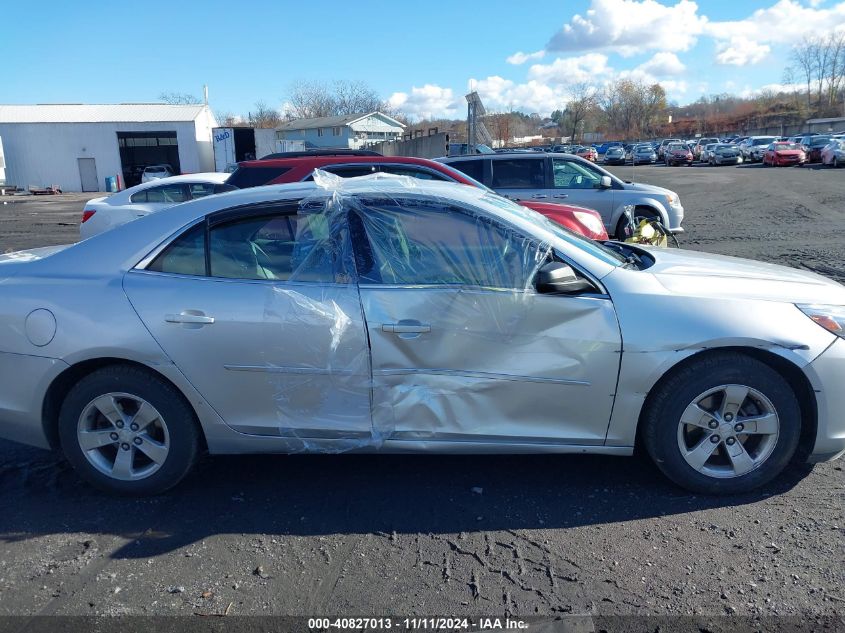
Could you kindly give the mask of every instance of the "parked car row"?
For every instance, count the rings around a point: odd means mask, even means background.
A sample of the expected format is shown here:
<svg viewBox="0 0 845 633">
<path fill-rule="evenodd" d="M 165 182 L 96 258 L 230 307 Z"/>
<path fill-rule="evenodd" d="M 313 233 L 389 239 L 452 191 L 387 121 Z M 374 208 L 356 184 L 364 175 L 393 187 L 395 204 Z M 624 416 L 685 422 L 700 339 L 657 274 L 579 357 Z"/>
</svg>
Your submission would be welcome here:
<svg viewBox="0 0 845 633">
<path fill-rule="evenodd" d="M 197 198 L 233 190 L 250 188 L 263 185 L 311 181 L 316 168 L 344 177 L 352 177 L 377 173 L 387 173 L 421 179 L 452 182 L 489 189 L 469 175 L 442 162 L 412 157 L 385 157 L 370 151 L 277 153 L 265 159 L 241 162 L 232 174 L 212 173 L 177 176 L 143 184 L 106 197 L 92 199 L 84 207 L 80 232 L 83 239 L 146 215 Z M 573 204 L 564 195 L 545 201 L 542 196 L 520 202 L 525 206 L 539 212 L 561 225 L 590 239 L 605 240 L 608 236 L 601 215 L 593 209 Z M 533 158 L 542 156 L 535 153 L 528 153 Z"/>
<path fill-rule="evenodd" d="M 716 166 L 758 162 L 765 166 L 789 166 L 816 163 L 839 168 L 845 161 L 845 133 L 838 134 L 810 134 L 791 137 L 765 136 L 738 137 L 730 139 L 719 139 L 715 137 L 704 137 L 693 140 L 671 139 L 630 144 L 615 142 L 607 147 L 602 159 L 606 165 L 641 164 L 652 164 L 660 161 L 668 165 L 691 165 L 698 162 Z"/>
</svg>

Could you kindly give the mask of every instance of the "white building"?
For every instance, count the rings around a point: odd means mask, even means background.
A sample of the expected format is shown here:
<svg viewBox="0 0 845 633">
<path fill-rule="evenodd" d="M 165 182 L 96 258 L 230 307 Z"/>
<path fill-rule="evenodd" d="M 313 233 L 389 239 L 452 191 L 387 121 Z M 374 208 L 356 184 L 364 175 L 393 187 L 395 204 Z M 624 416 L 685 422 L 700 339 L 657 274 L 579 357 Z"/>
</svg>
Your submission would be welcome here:
<svg viewBox="0 0 845 633">
<path fill-rule="evenodd" d="M 64 191 L 104 191 L 106 177 L 120 175 L 125 187 L 140 183 L 140 175 L 146 165 L 170 164 L 176 174 L 214 170 L 212 130 L 218 123 L 207 105 L 129 104 L 102 105 L 64 104 L 45 105 L 0 105 L 0 136 L 3 140 L 6 168 L 6 182 L 21 187 L 56 185 Z"/>
<path fill-rule="evenodd" d="M 307 147 L 324 147 L 358 149 L 374 143 L 396 140 L 401 137 L 405 126 L 394 118 L 379 112 L 369 112 L 349 115 L 303 119 L 297 119 L 284 123 L 277 128 L 277 140 L 305 141 Z"/>
</svg>

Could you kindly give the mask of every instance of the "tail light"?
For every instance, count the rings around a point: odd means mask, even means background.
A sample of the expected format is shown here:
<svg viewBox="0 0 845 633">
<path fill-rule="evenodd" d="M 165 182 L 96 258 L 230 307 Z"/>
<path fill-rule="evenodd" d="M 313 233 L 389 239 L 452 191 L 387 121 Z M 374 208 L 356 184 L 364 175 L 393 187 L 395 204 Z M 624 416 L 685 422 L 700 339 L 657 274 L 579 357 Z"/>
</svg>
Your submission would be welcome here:
<svg viewBox="0 0 845 633">
<path fill-rule="evenodd" d="M 84 223 L 90 219 L 97 212 L 94 210 L 85 209 L 84 211 L 83 209 L 82 219 L 82 223 Z"/>
</svg>

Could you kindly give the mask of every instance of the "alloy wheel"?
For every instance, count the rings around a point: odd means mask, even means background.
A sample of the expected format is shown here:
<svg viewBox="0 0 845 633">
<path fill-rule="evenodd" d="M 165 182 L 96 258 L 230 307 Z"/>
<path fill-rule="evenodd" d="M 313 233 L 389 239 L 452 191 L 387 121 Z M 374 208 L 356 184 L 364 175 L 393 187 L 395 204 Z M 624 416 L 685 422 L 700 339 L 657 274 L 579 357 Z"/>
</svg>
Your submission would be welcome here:
<svg viewBox="0 0 845 633">
<path fill-rule="evenodd" d="M 780 419 L 774 406 L 766 396 L 754 388 L 736 384 L 729 384 L 712 388 L 696 397 L 685 409 L 679 421 L 677 436 L 678 447 L 687 464 L 700 473 L 715 478 L 733 478 L 742 476 L 757 468 L 767 460 L 776 446 L 780 429 Z"/>
<path fill-rule="evenodd" d="M 140 397 L 125 393 L 108 393 L 94 399 L 82 410 L 77 427 L 77 440 L 82 451 L 89 463 L 102 473 L 117 480 L 132 481 L 147 478 L 160 469 L 166 460 L 170 449 L 170 438 L 167 426 L 162 416 L 150 403 Z"/>
</svg>

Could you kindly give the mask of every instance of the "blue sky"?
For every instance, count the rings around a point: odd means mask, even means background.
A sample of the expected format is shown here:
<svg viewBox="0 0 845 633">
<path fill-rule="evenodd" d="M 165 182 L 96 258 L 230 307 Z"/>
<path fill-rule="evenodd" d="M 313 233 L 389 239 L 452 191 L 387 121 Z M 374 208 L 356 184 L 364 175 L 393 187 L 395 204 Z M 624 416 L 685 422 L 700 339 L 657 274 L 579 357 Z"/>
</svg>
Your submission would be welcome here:
<svg viewBox="0 0 845 633">
<path fill-rule="evenodd" d="M 411 117 L 464 115 L 463 95 L 470 85 L 479 90 L 489 110 L 516 109 L 544 114 L 564 105 L 575 84 L 586 82 L 599 86 L 620 76 L 662 82 L 671 100 L 685 103 L 705 94 L 728 92 L 746 95 L 782 83 L 790 48 L 805 35 L 845 27 L 845 3 L 832 0 L 579 0 L 532 2 L 489 0 L 483 3 L 347 1 L 293 2 L 173 2 L 162 5 L 113 2 L 25 2 L 10 0 L 3 10 L 4 24 L 20 26 L 3 30 L 0 53 L 8 79 L 0 90 L 1 103 L 106 103 L 155 101 L 162 92 L 200 93 L 207 82 L 212 108 L 245 115 L 258 99 L 282 109 L 291 85 L 299 80 L 362 79 Z"/>
</svg>

